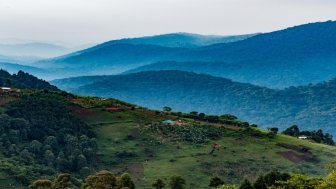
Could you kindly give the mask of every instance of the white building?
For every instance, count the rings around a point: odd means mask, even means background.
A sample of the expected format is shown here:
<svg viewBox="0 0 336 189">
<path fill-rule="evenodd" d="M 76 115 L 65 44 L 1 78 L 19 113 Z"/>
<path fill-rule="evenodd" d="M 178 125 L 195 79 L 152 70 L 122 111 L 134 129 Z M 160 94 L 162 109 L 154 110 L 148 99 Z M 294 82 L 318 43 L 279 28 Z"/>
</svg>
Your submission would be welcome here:
<svg viewBox="0 0 336 189">
<path fill-rule="evenodd" d="M 308 137 L 303 135 L 301 136 L 300 136 L 297 138 L 304 140 L 308 139 Z"/>
</svg>

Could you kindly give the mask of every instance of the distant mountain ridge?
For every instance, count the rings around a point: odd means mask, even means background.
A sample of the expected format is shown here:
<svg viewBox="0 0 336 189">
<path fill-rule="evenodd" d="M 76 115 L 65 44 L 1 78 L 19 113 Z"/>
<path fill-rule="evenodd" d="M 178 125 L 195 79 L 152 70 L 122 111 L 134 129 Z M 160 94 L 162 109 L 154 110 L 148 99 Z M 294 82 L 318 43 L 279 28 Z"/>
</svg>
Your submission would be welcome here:
<svg viewBox="0 0 336 189">
<path fill-rule="evenodd" d="M 168 34 L 153 36 L 138 38 L 123 39 L 119 40 L 114 40 L 86 49 L 59 57 L 37 62 L 36 66 L 43 68 L 53 69 L 58 68 L 62 69 L 62 77 L 70 77 L 88 75 L 118 74 L 131 69 L 158 61 L 165 60 L 170 60 L 178 54 L 188 51 L 190 49 L 196 48 L 201 45 L 213 44 L 217 42 L 231 42 L 245 39 L 257 34 L 233 36 L 207 36 L 194 34 L 178 33 L 173 34 Z M 61 78 L 56 71 L 53 78 Z"/>
<path fill-rule="evenodd" d="M 30 42 L 32 43 L 14 44 L 0 44 L 0 54 L 3 54 L 9 56 L 28 56 L 43 57 L 45 58 L 59 56 L 65 54 L 71 53 L 71 49 L 58 45 L 46 43 L 36 42 Z"/>
<path fill-rule="evenodd" d="M 259 34 L 234 35 L 230 36 L 208 35 L 204 35 L 179 32 L 181 33 L 175 33 L 165 34 L 150 36 L 134 38 L 128 38 L 116 40 L 109 41 L 98 46 L 107 46 L 113 44 L 120 44 L 124 43 L 129 44 L 139 44 L 156 45 L 168 47 L 184 47 L 188 48 L 193 47 L 198 47 L 211 45 L 221 43 L 227 43 L 239 41 L 252 37 Z"/>
<path fill-rule="evenodd" d="M 321 128 L 326 131 L 335 135 L 334 124 L 336 120 L 336 101 L 333 99 L 336 94 L 336 79 L 324 83 L 299 87 L 292 87 L 282 90 L 276 90 L 232 81 L 227 79 L 200 74 L 178 71 L 150 71 L 124 75 L 108 76 L 102 76 L 100 81 L 96 76 L 90 81 L 90 77 L 66 79 L 51 82 L 62 89 L 67 87 L 77 94 L 116 98 L 151 108 L 160 109 L 164 106 L 170 106 L 176 111 L 188 112 L 193 111 L 203 112 L 209 114 L 216 114 L 233 113 L 244 119 L 257 123 L 264 127 L 271 126 L 276 126 L 282 129 L 294 124 L 298 124 L 305 129 L 316 129 Z M 82 86 L 74 90 L 74 86 L 81 82 Z"/>
<path fill-rule="evenodd" d="M 17 64 L 13 63 L 3 62 L 0 61 L 0 69 L 2 69 L 8 71 L 10 73 L 15 73 L 21 70 L 24 70 L 25 72 L 36 73 L 43 74 L 47 71 L 45 70 L 34 67 L 26 65 Z"/>
<path fill-rule="evenodd" d="M 214 75 L 232 79 L 236 81 L 274 88 L 284 88 L 292 86 L 306 85 L 310 83 L 317 83 L 331 79 L 335 77 L 336 69 L 336 29 L 336 22 L 332 21 L 301 25 L 278 31 L 256 35 L 243 40 L 226 43 L 213 44 L 208 46 L 194 47 L 170 47 L 157 45 L 159 42 L 167 45 L 164 37 L 156 36 L 147 38 L 127 39 L 109 42 L 81 51 L 58 58 L 40 62 L 38 65 L 44 67 L 58 68 L 57 72 L 49 75 L 53 78 L 69 77 L 89 75 L 106 75 L 117 74 L 131 70 L 140 69 L 139 67 L 146 66 L 146 70 L 160 70 L 161 68 L 155 63 L 160 62 L 172 63 L 181 62 L 188 62 L 190 67 L 179 67 L 178 63 L 171 66 L 174 69 L 185 71 L 192 71 Z M 155 69 L 150 69 L 150 64 L 155 64 Z M 213 68 L 214 63 L 218 64 L 218 69 Z M 164 67 L 163 70 L 168 69 L 169 65 Z M 155 42 L 156 45 L 148 45 Z M 57 73 L 62 71 L 62 75 Z"/>
<path fill-rule="evenodd" d="M 336 22 L 328 22 L 307 24 L 269 33 L 258 35 L 238 42 L 223 44 L 217 44 L 196 49 L 188 52 L 179 56 L 180 61 L 172 61 L 164 63 L 158 63 L 151 65 L 146 65 L 143 69 L 139 67 L 132 71 L 157 70 L 162 70 L 173 69 L 187 71 L 192 71 L 230 78 L 236 81 L 251 83 L 257 85 L 275 88 L 283 88 L 293 86 L 305 85 L 311 83 L 317 83 L 331 79 L 336 76 L 336 45 L 334 42 L 336 39 Z M 217 64 L 217 69 L 213 66 Z"/>
</svg>

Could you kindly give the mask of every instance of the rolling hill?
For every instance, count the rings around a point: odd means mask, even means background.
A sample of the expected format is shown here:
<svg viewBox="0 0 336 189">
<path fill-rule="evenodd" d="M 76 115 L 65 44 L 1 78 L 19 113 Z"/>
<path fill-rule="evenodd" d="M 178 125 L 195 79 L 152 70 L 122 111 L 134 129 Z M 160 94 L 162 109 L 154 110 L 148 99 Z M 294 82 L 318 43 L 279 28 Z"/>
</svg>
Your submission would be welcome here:
<svg viewBox="0 0 336 189">
<path fill-rule="evenodd" d="M 168 59 L 176 53 L 187 50 L 184 48 L 175 48 L 152 45 L 114 44 L 106 46 L 99 46 L 62 57 L 38 62 L 33 66 L 35 66 L 50 70 L 54 73 L 49 77 L 59 78 L 88 75 L 117 74 L 136 67 L 144 65 L 164 59 Z"/>
<path fill-rule="evenodd" d="M 140 44 L 164 46 L 167 47 L 183 47 L 188 48 L 206 46 L 221 43 L 227 43 L 234 42 L 246 39 L 254 36 L 259 34 L 234 35 L 230 36 L 205 35 L 186 33 L 172 33 L 170 34 L 166 34 L 151 36 L 135 38 L 129 38 L 117 40 L 113 40 L 99 45 L 100 46 L 106 46 L 114 44 L 135 44 L 140 45 Z"/>
<path fill-rule="evenodd" d="M 0 186 L 10 189 L 25 186 L 33 179 L 40 178 L 52 178 L 59 171 L 72 173 L 74 184 L 79 184 L 81 179 L 97 170 L 106 169 L 117 175 L 124 172 L 129 172 L 139 189 L 150 188 L 152 183 L 159 178 L 167 183 L 172 175 L 180 175 L 187 179 L 187 187 L 192 188 L 207 189 L 211 176 L 220 176 L 226 183 L 239 184 L 245 178 L 255 180 L 259 174 L 275 169 L 291 172 L 300 172 L 308 175 L 319 176 L 326 174 L 326 165 L 336 157 L 336 148 L 334 147 L 280 134 L 272 134 L 268 131 L 252 127 L 245 124 L 232 124 L 214 123 L 192 119 L 189 114 L 182 114 L 171 112 L 154 111 L 117 100 L 92 97 L 81 97 L 61 92 L 41 91 L 32 89 L 13 93 L 0 93 L 0 129 L 7 135 L 1 134 L 0 171 Z M 179 126 L 162 124 L 164 120 L 180 120 L 183 124 Z M 221 146 L 219 150 L 211 153 L 213 143 Z M 233 119 L 237 121 L 232 115 L 220 119 Z M 185 78 L 192 78 L 192 75 L 183 74 Z M 225 80 L 226 85 L 231 85 L 229 80 Z M 240 86 L 250 86 L 245 83 Z"/>
<path fill-rule="evenodd" d="M 66 79 L 54 81 L 53 84 L 63 89 L 73 89 L 70 91 L 83 95 L 89 95 L 105 97 L 112 97 L 151 108 L 160 109 L 165 106 L 171 107 L 176 111 L 190 112 L 194 111 L 212 114 L 217 114 L 232 113 L 245 120 L 249 120 L 264 127 L 276 126 L 282 129 L 294 124 L 298 124 L 305 129 L 314 129 L 321 128 L 326 131 L 335 135 L 334 125 L 335 117 L 335 97 L 336 80 L 333 80 L 318 84 L 299 87 L 292 87 L 281 90 L 276 90 L 233 81 L 223 78 L 200 74 L 178 71 L 150 71 L 125 75 L 107 76 L 103 76 L 100 81 L 96 76 L 91 81 L 90 77 Z M 77 84 L 83 84 L 75 89 Z"/>
<path fill-rule="evenodd" d="M 27 56 L 29 57 L 25 56 L 9 56 L 1 55 L 0 53 L 0 62 L 16 62 L 14 63 L 28 65 L 38 61 L 42 59 L 42 58 Z"/>
<path fill-rule="evenodd" d="M 224 75 L 228 78 L 240 82 L 251 83 L 255 85 L 271 87 L 272 88 L 282 88 L 293 86 L 306 85 L 310 83 L 316 83 L 328 80 L 335 77 L 336 65 L 336 45 L 332 42 L 336 40 L 336 22 L 328 21 L 329 22 L 314 23 L 297 26 L 278 31 L 256 35 L 243 40 L 229 43 L 222 43 L 194 48 L 168 47 L 153 45 L 145 45 L 146 38 L 138 41 L 136 45 L 132 44 L 127 44 L 127 40 L 122 40 L 125 44 L 109 42 L 101 45 L 62 57 L 46 61 L 42 61 L 37 65 L 46 67 L 48 66 L 61 68 L 64 73 L 63 77 L 71 77 L 81 75 L 85 75 L 116 74 L 153 63 L 160 62 L 189 62 L 190 69 L 186 70 L 185 63 L 177 64 L 170 67 L 186 71 L 205 70 L 207 72 L 201 72 L 216 76 L 220 76 Z M 213 71 L 212 64 L 220 64 L 219 69 Z M 155 70 L 162 69 L 156 64 L 154 64 Z M 60 78 L 55 71 L 55 78 Z M 152 66 L 147 66 L 146 69 L 150 70 Z"/>
<path fill-rule="evenodd" d="M 42 90 L 44 89 L 54 91 L 58 91 L 60 90 L 56 87 L 52 85 L 47 82 L 27 73 L 20 71 L 14 74 L 12 74 L 4 70 L 0 69 L 0 86 L 3 87 L 13 87 L 21 89 L 27 89 Z"/>
<path fill-rule="evenodd" d="M 88 75 L 118 74 L 131 69 L 154 62 L 162 60 L 170 60 L 178 54 L 188 50 L 188 48 L 195 48 L 201 46 L 219 43 L 227 43 L 242 40 L 253 36 L 257 34 L 233 36 L 209 36 L 184 33 L 175 33 L 145 37 L 114 40 L 86 49 L 60 57 L 47 60 L 42 60 L 33 65 L 43 68 L 50 69 L 48 70 L 54 74 L 50 74 L 50 79 L 79 76 Z"/>
<path fill-rule="evenodd" d="M 9 56 L 21 56 L 40 57 L 47 58 L 59 56 L 66 54 L 71 53 L 71 49 L 58 45 L 46 43 L 30 42 L 32 43 L 12 44 L 1 44 L 0 42 L 0 54 L 6 55 Z"/>
<path fill-rule="evenodd" d="M 7 71 L 11 73 L 14 73 L 20 71 L 20 70 L 31 73 L 35 73 L 41 75 L 47 72 L 45 70 L 31 66 L 18 64 L 5 62 L 0 62 L 0 69 L 6 70 Z"/>
</svg>

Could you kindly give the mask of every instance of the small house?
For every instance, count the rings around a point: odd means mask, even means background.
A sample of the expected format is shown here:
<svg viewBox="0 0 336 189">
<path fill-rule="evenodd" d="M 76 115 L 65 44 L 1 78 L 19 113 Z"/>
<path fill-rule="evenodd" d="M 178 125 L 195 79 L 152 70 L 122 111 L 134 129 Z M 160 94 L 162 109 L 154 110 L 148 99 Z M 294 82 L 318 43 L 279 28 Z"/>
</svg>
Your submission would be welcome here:
<svg viewBox="0 0 336 189">
<path fill-rule="evenodd" d="M 303 135 L 298 137 L 298 138 L 302 140 L 307 140 L 308 138 L 309 137 Z"/>
<path fill-rule="evenodd" d="M 5 92 L 11 92 L 13 90 L 11 88 L 7 87 L 1 87 L 1 92 L 7 93 Z"/>
</svg>

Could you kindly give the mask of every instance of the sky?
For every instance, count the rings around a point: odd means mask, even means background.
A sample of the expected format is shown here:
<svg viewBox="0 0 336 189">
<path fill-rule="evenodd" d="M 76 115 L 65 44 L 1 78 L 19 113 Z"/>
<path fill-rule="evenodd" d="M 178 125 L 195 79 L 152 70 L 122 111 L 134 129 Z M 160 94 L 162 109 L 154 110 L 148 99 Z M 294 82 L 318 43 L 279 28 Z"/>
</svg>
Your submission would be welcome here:
<svg viewBox="0 0 336 189">
<path fill-rule="evenodd" d="M 64 42 L 75 45 L 97 43 L 114 39 L 130 37 L 145 36 L 156 34 L 179 32 L 220 35 L 231 35 L 273 31 L 291 26 L 312 22 L 332 20 L 336 20 L 336 0 L 0 0 L 0 39 L 9 38 Z"/>
</svg>

